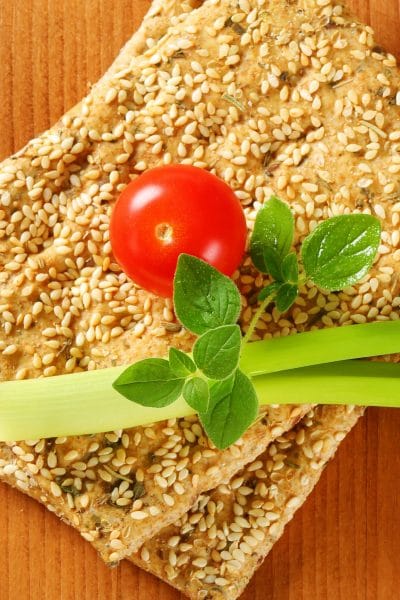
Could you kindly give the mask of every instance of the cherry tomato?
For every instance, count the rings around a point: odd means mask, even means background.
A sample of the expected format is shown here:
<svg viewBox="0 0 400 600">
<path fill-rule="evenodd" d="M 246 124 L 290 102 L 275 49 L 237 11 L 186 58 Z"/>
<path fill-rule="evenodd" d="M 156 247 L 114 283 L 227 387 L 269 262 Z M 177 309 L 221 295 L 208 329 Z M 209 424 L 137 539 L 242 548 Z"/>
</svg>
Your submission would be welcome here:
<svg viewBox="0 0 400 600">
<path fill-rule="evenodd" d="M 202 169 L 187 165 L 170 165 L 149 170 L 129 184 L 118 198 L 111 217 L 110 228 L 110 239 L 114 255 L 123 270 L 136 284 L 160 296 L 172 296 L 174 275 L 178 257 L 182 253 L 191 254 L 206 261 L 228 276 L 232 275 L 240 263 L 245 249 L 247 230 L 244 216 L 240 203 L 230 187 L 217 177 Z"/>
</svg>

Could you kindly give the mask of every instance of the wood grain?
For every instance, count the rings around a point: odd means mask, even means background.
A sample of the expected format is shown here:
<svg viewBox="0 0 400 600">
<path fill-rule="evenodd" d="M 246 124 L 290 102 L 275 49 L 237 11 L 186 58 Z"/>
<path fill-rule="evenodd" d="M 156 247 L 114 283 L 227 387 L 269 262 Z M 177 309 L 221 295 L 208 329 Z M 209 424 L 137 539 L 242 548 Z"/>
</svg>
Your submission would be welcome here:
<svg viewBox="0 0 400 600">
<path fill-rule="evenodd" d="M 244 595 L 242 600 L 391 600 L 399 597 L 400 549 L 400 464 L 398 448 L 400 425 L 400 410 L 371 410 L 341 446 L 338 456 L 327 468 L 317 489 L 300 511 L 255 577 Z M 0 0 L 0 159 L 21 147 L 29 138 L 45 129 L 80 98 L 112 61 L 119 49 L 138 25 L 149 4 L 147 0 Z M 80 536 L 36 503 L 4 485 L 0 485 L 0 600 L 175 600 L 181 596 L 166 585 L 127 564 L 111 570 L 103 564 L 94 551 Z M 352 0 L 351 4 L 356 14 L 375 28 L 379 42 L 400 58 L 400 2 L 396 0 Z"/>
</svg>

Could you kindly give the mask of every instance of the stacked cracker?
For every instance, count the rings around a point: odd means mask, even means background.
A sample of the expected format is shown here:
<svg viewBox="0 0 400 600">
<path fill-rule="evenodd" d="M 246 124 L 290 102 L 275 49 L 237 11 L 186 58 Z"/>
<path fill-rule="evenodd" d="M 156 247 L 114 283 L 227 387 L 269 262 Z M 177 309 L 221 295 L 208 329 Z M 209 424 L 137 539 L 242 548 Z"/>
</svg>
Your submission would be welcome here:
<svg viewBox="0 0 400 600">
<path fill-rule="evenodd" d="M 244 207 L 250 230 L 260 204 L 274 192 L 289 202 L 296 216 L 296 244 L 322 219 L 345 212 L 370 212 L 382 219 L 384 231 L 378 259 L 371 273 L 360 285 L 331 295 L 307 286 L 293 309 L 283 317 L 274 310 L 266 314 L 253 339 L 289 334 L 309 328 L 397 318 L 400 299 L 398 278 L 400 135 L 399 78 L 394 59 L 375 47 L 371 29 L 354 22 L 341 7 L 326 0 L 270 3 L 262 0 L 207 0 L 203 3 L 155 3 L 140 29 L 89 95 L 56 125 L 0 166 L 0 202 L 2 210 L 1 316 L 4 332 L 0 344 L 3 379 L 45 376 L 124 363 L 145 356 L 165 354 L 170 344 L 187 350 L 193 340 L 176 321 L 170 302 L 151 296 L 129 281 L 112 259 L 107 226 L 114 201 L 129 179 L 156 165 L 183 162 L 212 170 L 234 188 Z M 315 483 L 323 466 L 359 415 L 359 410 L 302 407 L 274 407 L 236 444 L 223 453 L 210 446 L 196 417 L 108 434 L 2 444 L 0 451 L 0 476 L 46 505 L 77 528 L 110 563 L 139 551 L 130 558 L 195 598 L 234 598 Z M 235 277 L 243 298 L 242 326 L 245 331 L 254 309 L 253 296 L 264 283 L 247 258 Z M 290 429 L 303 418 L 296 431 Z"/>
</svg>

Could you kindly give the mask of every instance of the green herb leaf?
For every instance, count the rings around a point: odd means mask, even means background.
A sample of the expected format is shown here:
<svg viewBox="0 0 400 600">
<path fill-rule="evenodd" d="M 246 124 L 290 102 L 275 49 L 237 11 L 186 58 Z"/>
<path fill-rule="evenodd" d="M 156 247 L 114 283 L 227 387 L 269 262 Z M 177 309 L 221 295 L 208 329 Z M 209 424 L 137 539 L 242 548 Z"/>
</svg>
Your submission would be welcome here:
<svg viewBox="0 0 400 600">
<path fill-rule="evenodd" d="M 276 249 L 269 247 L 265 247 L 263 257 L 265 265 L 264 272 L 270 274 L 275 280 L 281 281 L 283 277 L 282 276 L 281 266 L 282 264 L 282 258 Z"/>
<path fill-rule="evenodd" d="M 210 394 L 208 385 L 206 381 L 198 376 L 187 380 L 185 383 L 182 394 L 187 404 L 197 412 L 202 413 L 206 412 L 208 409 Z"/>
<path fill-rule="evenodd" d="M 328 290 L 340 290 L 357 282 L 369 271 L 377 252 L 380 240 L 381 228 L 379 221 L 373 216 L 365 214 L 354 214 L 337 216 L 323 222 L 304 240 L 301 251 L 303 263 L 307 276 L 317 285 Z"/>
<path fill-rule="evenodd" d="M 281 267 L 282 261 L 288 253 L 293 242 L 294 228 L 294 218 L 290 209 L 286 204 L 273 195 L 258 212 L 250 244 L 250 253 L 254 264 L 258 270 L 264 273 L 270 273 L 276 280 L 282 280 Z"/>
<path fill-rule="evenodd" d="M 237 368 L 239 360 L 241 345 L 241 333 L 238 325 L 225 325 L 206 332 L 196 341 L 193 350 L 193 358 L 198 368 L 202 370 L 205 375 L 210 378 L 219 380 L 227 377 Z"/>
<path fill-rule="evenodd" d="M 253 384 L 248 377 L 238 369 L 232 376 L 213 385 L 210 390 L 210 404 L 206 413 L 200 413 L 199 418 L 207 434 L 217 448 L 224 449 L 237 441 L 254 421 L 258 412 L 258 401 Z"/>
<path fill-rule="evenodd" d="M 137 403 L 143 406 L 154 407 L 163 407 L 172 403 L 180 396 L 185 380 L 176 376 L 171 369 L 168 361 L 160 358 L 150 358 L 135 363 L 127 368 L 113 383 L 113 388 L 118 392 L 128 399 Z"/>
<path fill-rule="evenodd" d="M 146 491 L 144 486 L 142 482 L 140 482 L 136 481 L 133 485 L 133 486 L 132 490 L 133 494 L 132 500 L 134 501 L 139 499 L 146 495 Z"/>
<path fill-rule="evenodd" d="M 207 263 L 195 257 L 182 253 L 179 257 L 174 280 L 174 302 L 176 314 L 183 325 L 189 330 L 197 334 L 201 334 L 210 329 L 228 324 L 236 323 L 240 310 L 240 294 L 232 280 Z"/>
<path fill-rule="evenodd" d="M 282 313 L 288 310 L 292 306 L 296 299 L 298 295 L 298 286 L 289 283 L 285 283 L 280 286 L 275 299 L 275 303 L 278 310 Z"/>
<path fill-rule="evenodd" d="M 274 298 L 274 297 L 278 291 L 281 286 L 281 282 L 273 282 L 262 289 L 258 295 L 258 300 L 261 302 L 266 299 L 266 298 L 271 297 L 271 302 Z"/>
<path fill-rule="evenodd" d="M 243 104 L 233 96 L 228 94 L 224 94 L 222 98 L 236 107 L 236 108 L 242 112 L 246 111 L 245 110 L 245 108 Z"/>
<path fill-rule="evenodd" d="M 298 261 L 295 253 L 291 252 L 283 259 L 281 268 L 284 281 L 288 283 L 294 284 L 298 284 L 299 274 Z"/>
<path fill-rule="evenodd" d="M 169 364 L 172 372 L 178 377 L 186 377 L 192 373 L 196 372 L 196 366 L 190 356 L 184 352 L 178 349 L 171 347 L 169 350 Z"/>
</svg>

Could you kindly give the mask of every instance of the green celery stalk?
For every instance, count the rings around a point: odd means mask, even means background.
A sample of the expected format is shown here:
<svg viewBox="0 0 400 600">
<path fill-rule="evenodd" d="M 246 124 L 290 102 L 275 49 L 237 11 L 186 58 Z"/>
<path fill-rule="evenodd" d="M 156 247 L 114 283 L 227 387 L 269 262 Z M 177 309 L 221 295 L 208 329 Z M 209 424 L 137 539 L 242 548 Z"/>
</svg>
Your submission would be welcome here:
<svg viewBox="0 0 400 600">
<path fill-rule="evenodd" d="M 48 378 L 2 383 L 0 401 L 0 440 L 4 441 L 86 434 L 138 426 L 177 417 L 182 417 L 195 413 L 181 398 L 165 408 L 147 408 L 131 402 L 117 393 L 111 385 L 123 368 L 113 368 Z M 294 404 L 307 403 L 330 404 L 357 404 L 365 406 L 400 406 L 400 363 L 388 363 L 359 361 L 341 362 L 272 373 L 254 377 L 253 381 L 261 404 Z"/>
<path fill-rule="evenodd" d="M 0 440 L 3 441 L 86 434 L 137 426 L 171 418 L 194 414 L 192 410 L 181 397 L 172 405 L 162 408 L 147 408 L 131 402 L 114 390 L 112 383 L 126 367 L 114 367 L 100 370 L 20 381 L 9 381 L 0 384 Z"/>
<path fill-rule="evenodd" d="M 314 365 L 353 359 L 392 354 L 400 352 L 400 320 L 392 321 L 376 322 L 358 325 L 321 329 L 280 338 L 250 343 L 244 345 L 241 356 L 240 367 L 245 373 L 251 376 Z"/>
<path fill-rule="evenodd" d="M 342 363 L 337 361 L 400 352 L 400 321 L 384 322 L 320 330 L 244 345 L 240 365 L 241 369 L 253 378 L 261 403 L 353 403 L 369 406 L 400 406 L 400 365 L 370 362 L 356 362 Z M 29 380 L 4 382 L 0 384 L 0 437 L 1 441 L 86 434 L 131 427 L 193 414 L 192 410 L 181 398 L 165 408 L 146 408 L 125 399 L 112 388 L 112 383 L 126 367 L 120 367 Z"/>
<path fill-rule="evenodd" d="M 254 377 L 253 381 L 259 398 L 262 404 L 292 404 L 303 403 L 331 405 L 352 405 L 382 407 L 400 407 L 400 363 L 373 362 L 357 360 L 332 363 L 278 372 Z"/>
</svg>

